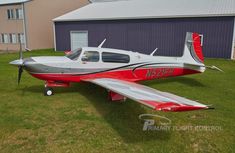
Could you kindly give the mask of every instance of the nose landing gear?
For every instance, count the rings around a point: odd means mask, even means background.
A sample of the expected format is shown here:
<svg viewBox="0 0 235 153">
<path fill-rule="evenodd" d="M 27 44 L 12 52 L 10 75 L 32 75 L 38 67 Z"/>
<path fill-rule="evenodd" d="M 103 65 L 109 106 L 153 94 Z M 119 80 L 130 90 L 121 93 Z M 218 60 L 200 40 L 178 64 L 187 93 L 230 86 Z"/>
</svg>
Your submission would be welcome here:
<svg viewBox="0 0 235 153">
<path fill-rule="evenodd" d="M 49 87 L 45 87 L 44 94 L 46 96 L 52 96 L 54 93 L 53 89 Z"/>
<path fill-rule="evenodd" d="M 46 96 L 50 96 L 54 95 L 54 89 L 53 91 L 52 87 L 69 87 L 70 85 L 70 83 L 68 82 L 60 82 L 50 81 L 46 81 L 45 86 L 44 95 Z"/>
</svg>

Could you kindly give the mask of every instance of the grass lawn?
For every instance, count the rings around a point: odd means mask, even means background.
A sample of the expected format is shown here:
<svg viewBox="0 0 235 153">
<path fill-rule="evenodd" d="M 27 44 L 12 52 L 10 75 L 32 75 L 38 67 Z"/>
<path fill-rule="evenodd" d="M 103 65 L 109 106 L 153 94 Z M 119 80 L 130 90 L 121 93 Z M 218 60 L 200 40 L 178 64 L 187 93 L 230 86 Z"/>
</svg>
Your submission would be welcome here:
<svg viewBox="0 0 235 153">
<path fill-rule="evenodd" d="M 55 96 L 49 97 L 43 96 L 44 82 L 34 78 L 25 72 L 23 74 L 20 86 L 17 85 L 17 68 L 8 64 L 9 62 L 18 58 L 18 54 L 0 54 L 0 152 L 6 153 L 11 152 L 19 153 L 36 152 L 40 153 L 43 152 L 61 153 L 70 152 L 118 152 L 162 152 L 187 153 L 191 152 L 214 153 L 224 153 L 235 152 L 235 61 L 206 59 L 206 65 L 215 65 L 226 71 L 224 73 L 208 70 L 203 74 L 145 82 L 144 84 L 160 90 L 169 92 L 208 104 L 212 104 L 216 109 L 210 110 L 176 113 L 157 112 L 140 105 L 132 100 L 128 100 L 124 103 L 108 103 L 105 89 L 95 85 L 86 83 L 77 84 L 73 84 L 71 88 L 55 88 Z M 157 131 L 142 131 L 143 123 L 138 118 L 139 115 L 145 113 L 157 114 L 166 117 L 172 120 L 172 126 L 217 126 L 221 128 L 220 130 L 179 130 Z M 51 50 L 43 50 L 24 53 L 24 57 L 47 55 L 63 55 L 63 53 L 56 53 Z"/>
</svg>

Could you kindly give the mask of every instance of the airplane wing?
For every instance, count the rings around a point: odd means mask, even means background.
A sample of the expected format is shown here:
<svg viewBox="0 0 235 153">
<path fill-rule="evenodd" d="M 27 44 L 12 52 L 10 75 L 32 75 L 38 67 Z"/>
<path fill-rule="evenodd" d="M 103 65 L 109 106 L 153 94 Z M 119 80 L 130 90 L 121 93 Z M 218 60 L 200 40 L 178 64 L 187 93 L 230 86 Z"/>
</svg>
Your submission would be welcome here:
<svg viewBox="0 0 235 153">
<path fill-rule="evenodd" d="M 93 83 L 103 87 L 116 93 L 124 96 L 140 103 L 146 106 L 153 108 L 154 110 L 163 111 L 179 112 L 180 111 L 188 111 L 202 109 L 208 109 L 209 107 L 203 104 L 181 97 L 171 94 L 172 93 L 162 92 L 142 85 L 135 83 L 121 80 L 106 78 L 99 78 L 101 79 L 85 80 Z"/>
</svg>

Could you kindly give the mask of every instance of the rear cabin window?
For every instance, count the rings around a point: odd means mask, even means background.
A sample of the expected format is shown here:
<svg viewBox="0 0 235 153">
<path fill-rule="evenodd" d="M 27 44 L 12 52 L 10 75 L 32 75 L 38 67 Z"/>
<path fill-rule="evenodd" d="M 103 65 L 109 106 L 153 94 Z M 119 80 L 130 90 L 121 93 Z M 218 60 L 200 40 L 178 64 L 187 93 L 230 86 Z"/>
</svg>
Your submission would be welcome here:
<svg viewBox="0 0 235 153">
<path fill-rule="evenodd" d="M 130 61 L 130 56 L 128 55 L 116 53 L 103 52 L 102 55 L 102 60 L 103 62 L 118 63 L 129 63 Z"/>
<path fill-rule="evenodd" d="M 99 56 L 99 52 L 95 51 L 85 51 L 83 55 L 81 60 L 85 62 L 98 62 L 100 58 Z"/>
</svg>

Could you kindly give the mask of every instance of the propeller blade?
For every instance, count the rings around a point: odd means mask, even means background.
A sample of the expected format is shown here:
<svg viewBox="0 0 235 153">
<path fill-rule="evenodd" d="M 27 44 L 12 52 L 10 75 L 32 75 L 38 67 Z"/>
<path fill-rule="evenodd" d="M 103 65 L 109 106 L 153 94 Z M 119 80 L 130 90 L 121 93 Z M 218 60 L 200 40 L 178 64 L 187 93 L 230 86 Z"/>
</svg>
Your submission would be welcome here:
<svg viewBox="0 0 235 153">
<path fill-rule="evenodd" d="M 18 86 L 20 83 L 21 78 L 23 71 L 23 66 L 19 66 L 18 71 Z"/>
</svg>

